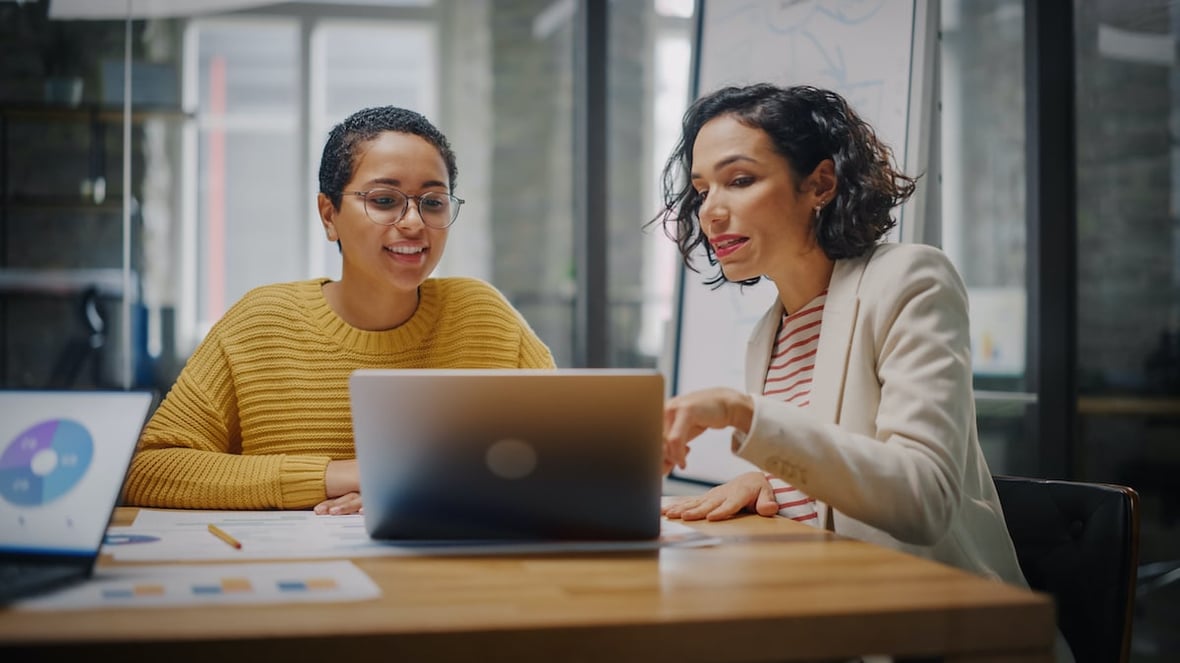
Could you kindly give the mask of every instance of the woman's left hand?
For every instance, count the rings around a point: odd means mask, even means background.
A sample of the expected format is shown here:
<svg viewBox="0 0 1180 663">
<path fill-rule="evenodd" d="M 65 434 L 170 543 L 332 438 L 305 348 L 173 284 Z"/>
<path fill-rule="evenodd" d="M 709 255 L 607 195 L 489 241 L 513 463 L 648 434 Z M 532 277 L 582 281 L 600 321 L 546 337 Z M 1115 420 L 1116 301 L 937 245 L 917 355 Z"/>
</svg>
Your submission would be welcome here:
<svg viewBox="0 0 1180 663">
<path fill-rule="evenodd" d="M 357 513 L 363 513 L 363 509 L 360 492 L 350 492 L 340 496 L 326 500 L 314 506 L 314 513 L 318 515 L 345 515 Z"/>
<path fill-rule="evenodd" d="M 776 515 L 780 508 L 774 496 L 773 488 L 764 474 L 759 471 L 752 471 L 738 476 L 722 485 L 714 487 L 704 494 L 699 496 L 682 498 L 662 507 L 661 514 L 671 519 L 694 520 L 706 519 L 712 521 L 730 518 L 744 510 L 768 517 Z"/>
</svg>

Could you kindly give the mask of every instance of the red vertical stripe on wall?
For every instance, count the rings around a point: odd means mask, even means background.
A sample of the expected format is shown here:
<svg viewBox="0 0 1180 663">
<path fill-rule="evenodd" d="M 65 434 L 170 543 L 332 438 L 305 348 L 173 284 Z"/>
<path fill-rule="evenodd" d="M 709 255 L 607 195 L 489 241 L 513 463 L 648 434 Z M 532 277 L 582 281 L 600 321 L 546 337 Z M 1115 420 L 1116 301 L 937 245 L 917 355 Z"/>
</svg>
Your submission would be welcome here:
<svg viewBox="0 0 1180 663">
<path fill-rule="evenodd" d="M 209 74 L 209 115 L 212 125 L 208 133 L 208 182 L 206 206 L 207 251 L 206 274 L 206 319 L 211 321 L 220 318 L 225 309 L 226 273 L 225 241 L 226 235 L 226 166 L 225 143 L 226 79 L 226 62 L 224 56 L 215 56 L 211 58 Z"/>
</svg>

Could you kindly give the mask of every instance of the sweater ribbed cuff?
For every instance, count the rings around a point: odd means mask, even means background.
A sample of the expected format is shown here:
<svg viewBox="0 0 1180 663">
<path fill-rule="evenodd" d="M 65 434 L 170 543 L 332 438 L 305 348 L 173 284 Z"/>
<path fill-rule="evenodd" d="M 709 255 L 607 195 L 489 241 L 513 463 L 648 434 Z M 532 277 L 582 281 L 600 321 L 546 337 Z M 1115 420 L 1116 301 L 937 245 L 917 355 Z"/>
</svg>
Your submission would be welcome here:
<svg viewBox="0 0 1180 663">
<path fill-rule="evenodd" d="M 303 509 L 310 508 L 326 499 L 325 484 L 325 474 L 329 459 L 325 457 L 291 456 L 284 456 L 281 468 L 281 509 Z"/>
</svg>

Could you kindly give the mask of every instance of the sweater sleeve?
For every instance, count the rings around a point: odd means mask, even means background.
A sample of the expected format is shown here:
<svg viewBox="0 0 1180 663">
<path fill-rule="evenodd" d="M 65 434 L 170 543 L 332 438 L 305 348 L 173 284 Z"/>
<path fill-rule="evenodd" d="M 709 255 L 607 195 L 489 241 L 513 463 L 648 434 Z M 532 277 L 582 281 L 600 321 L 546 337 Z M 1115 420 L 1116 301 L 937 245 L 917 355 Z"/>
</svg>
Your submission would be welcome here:
<svg viewBox="0 0 1180 663">
<path fill-rule="evenodd" d="M 460 308 L 469 316 L 465 332 L 477 327 L 484 330 L 486 347 L 498 346 L 510 353 L 515 345 L 515 367 L 526 369 L 556 369 L 556 363 L 550 350 L 534 331 L 525 317 L 500 291 L 490 284 L 474 279 L 453 279 L 453 284 L 458 284 L 460 295 L 452 295 L 453 299 L 448 305 Z M 485 364 L 508 368 L 512 366 L 513 357 L 509 354 L 487 355 L 481 358 Z M 501 345 L 499 341 L 507 341 L 508 345 Z"/>
<path fill-rule="evenodd" d="M 522 319 L 524 326 L 522 330 L 519 364 L 519 368 L 540 369 L 547 369 L 556 368 L 556 363 L 549 349 Z"/>
<path fill-rule="evenodd" d="M 125 501 L 131 505 L 173 508 L 237 509 L 282 509 L 307 508 L 325 499 L 324 478 L 329 457 L 276 454 L 242 455 L 242 437 L 231 365 L 222 348 L 217 325 L 191 357 L 171 390 L 145 427 L 130 468 L 126 485 Z"/>
</svg>

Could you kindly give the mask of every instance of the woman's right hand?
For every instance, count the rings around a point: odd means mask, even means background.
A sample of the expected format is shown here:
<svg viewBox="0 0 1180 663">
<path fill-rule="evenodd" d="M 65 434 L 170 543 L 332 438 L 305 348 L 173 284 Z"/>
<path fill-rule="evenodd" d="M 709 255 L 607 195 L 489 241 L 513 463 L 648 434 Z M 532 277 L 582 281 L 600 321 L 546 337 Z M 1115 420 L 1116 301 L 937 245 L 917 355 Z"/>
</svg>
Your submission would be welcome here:
<svg viewBox="0 0 1180 663">
<path fill-rule="evenodd" d="M 661 514 L 671 519 L 694 520 L 706 519 L 712 521 L 729 519 L 744 509 L 766 517 L 774 516 L 780 511 L 770 482 L 762 472 L 753 471 L 741 475 L 719 486 L 714 487 L 702 495 L 680 499 L 662 507 Z"/>
<path fill-rule="evenodd" d="M 333 498 L 339 497 L 349 493 L 360 493 L 358 464 L 354 458 L 346 460 L 329 460 L 325 474 L 325 489 L 326 497 Z"/>
<path fill-rule="evenodd" d="M 316 515 L 340 515 L 363 514 L 363 507 L 360 494 L 356 492 L 350 492 L 338 497 L 328 499 L 316 505 L 313 510 Z"/>
<path fill-rule="evenodd" d="M 664 443 L 664 457 L 663 470 L 665 475 L 676 467 L 685 468 L 690 442 L 706 430 L 731 427 L 744 433 L 749 431 L 753 415 L 754 403 L 750 395 L 728 388 L 708 388 L 676 396 L 665 402 L 663 427 Z"/>
<path fill-rule="evenodd" d="M 313 510 L 318 515 L 341 515 L 361 512 L 361 502 L 358 465 L 355 459 L 329 461 L 325 473 L 325 492 L 327 499 L 315 506 Z"/>
</svg>

